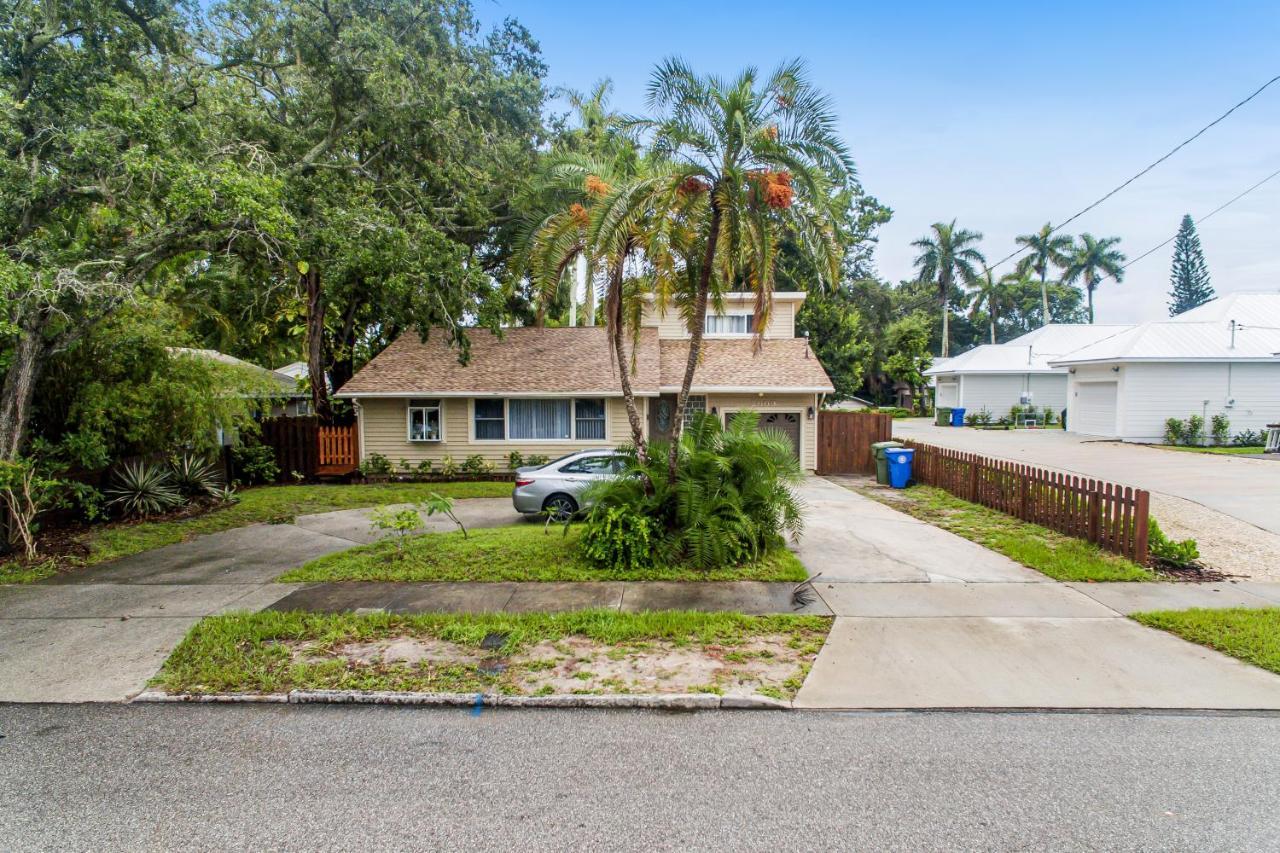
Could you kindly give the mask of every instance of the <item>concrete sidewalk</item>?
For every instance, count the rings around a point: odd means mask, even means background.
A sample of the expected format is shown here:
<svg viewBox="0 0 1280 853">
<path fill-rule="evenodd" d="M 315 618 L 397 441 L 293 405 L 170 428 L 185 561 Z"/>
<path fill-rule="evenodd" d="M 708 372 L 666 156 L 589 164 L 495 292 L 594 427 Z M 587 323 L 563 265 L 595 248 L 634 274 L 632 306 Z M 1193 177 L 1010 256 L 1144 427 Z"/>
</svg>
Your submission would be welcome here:
<svg viewBox="0 0 1280 853">
<path fill-rule="evenodd" d="M 1061 584 L 952 534 L 816 477 L 804 487 L 811 512 L 806 539 L 797 552 L 811 574 L 822 573 L 813 586 L 836 617 L 833 629 L 796 699 L 796 707 L 837 709 L 956 708 L 1147 708 L 1280 709 L 1280 677 L 1124 618 L 1137 611 L 1199 607 L 1280 607 L 1280 584 Z"/>
</svg>

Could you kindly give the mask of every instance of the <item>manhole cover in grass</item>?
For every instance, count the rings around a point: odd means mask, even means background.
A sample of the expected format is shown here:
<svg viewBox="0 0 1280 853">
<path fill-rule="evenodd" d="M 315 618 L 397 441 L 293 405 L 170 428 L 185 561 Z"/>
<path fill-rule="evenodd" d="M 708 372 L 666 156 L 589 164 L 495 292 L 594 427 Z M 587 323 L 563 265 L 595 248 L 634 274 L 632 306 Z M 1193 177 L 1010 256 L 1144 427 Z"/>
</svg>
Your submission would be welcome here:
<svg viewBox="0 0 1280 853">
<path fill-rule="evenodd" d="M 490 632 L 484 636 L 481 642 L 480 647 L 485 650 L 492 651 L 500 649 L 506 642 L 508 634 L 500 632 Z"/>
<path fill-rule="evenodd" d="M 477 667 L 477 672 L 484 676 L 494 676 L 501 675 L 508 667 L 507 663 L 495 660 L 487 660 L 480 663 Z"/>
</svg>

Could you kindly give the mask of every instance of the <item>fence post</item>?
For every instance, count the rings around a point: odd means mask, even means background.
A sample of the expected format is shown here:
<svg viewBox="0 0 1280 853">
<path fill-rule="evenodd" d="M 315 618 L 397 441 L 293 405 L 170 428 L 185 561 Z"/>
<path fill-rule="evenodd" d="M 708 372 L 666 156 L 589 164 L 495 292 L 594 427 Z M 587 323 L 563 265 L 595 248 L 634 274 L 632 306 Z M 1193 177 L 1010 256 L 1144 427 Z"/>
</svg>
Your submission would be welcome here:
<svg viewBox="0 0 1280 853">
<path fill-rule="evenodd" d="M 1146 565 L 1149 556 L 1148 551 L 1149 545 L 1148 536 L 1149 492 L 1145 490 L 1136 490 L 1135 497 L 1134 532 L 1135 537 L 1133 559 L 1141 565 Z"/>
<path fill-rule="evenodd" d="M 1101 501 L 1097 482 L 1093 480 L 1087 480 L 1088 494 L 1088 541 L 1097 544 L 1099 539 L 1101 508 Z"/>
</svg>

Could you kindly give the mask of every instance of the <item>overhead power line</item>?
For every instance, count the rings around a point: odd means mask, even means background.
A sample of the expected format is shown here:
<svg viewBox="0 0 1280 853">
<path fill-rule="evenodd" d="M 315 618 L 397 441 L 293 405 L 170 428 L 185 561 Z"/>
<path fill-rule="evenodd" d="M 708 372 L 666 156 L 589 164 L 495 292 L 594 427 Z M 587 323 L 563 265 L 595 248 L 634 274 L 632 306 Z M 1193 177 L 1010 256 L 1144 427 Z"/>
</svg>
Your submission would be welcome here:
<svg viewBox="0 0 1280 853">
<path fill-rule="evenodd" d="M 1255 98 L 1265 90 L 1280 80 L 1280 74 L 1269 80 L 1242 100 L 1237 103 L 1221 115 L 1181 142 L 1165 154 L 1087 206 L 1050 229 L 1050 234 L 1058 231 L 1103 203 L 1149 172 L 1228 117 L 1237 110 Z M 986 271 L 991 271 L 1006 263 L 1026 251 L 1029 247 L 1023 246 L 995 263 L 986 267 Z"/>
</svg>

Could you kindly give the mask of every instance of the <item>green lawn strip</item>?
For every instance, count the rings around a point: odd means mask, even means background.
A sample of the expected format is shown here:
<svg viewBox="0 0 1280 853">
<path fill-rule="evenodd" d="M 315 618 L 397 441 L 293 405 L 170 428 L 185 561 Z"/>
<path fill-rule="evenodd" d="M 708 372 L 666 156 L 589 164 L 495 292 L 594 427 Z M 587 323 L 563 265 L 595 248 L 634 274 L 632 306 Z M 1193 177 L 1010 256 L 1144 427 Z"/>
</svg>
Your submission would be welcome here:
<svg viewBox="0 0 1280 853">
<path fill-rule="evenodd" d="M 513 487 L 509 482 L 467 481 L 448 483 L 389 483 L 342 485 L 299 485 L 254 487 L 241 491 L 239 503 L 201 515 L 183 519 L 113 524 L 92 530 L 85 540 L 90 550 L 86 563 L 93 564 L 149 550 L 182 541 L 196 535 L 212 533 L 260 522 L 289 521 L 300 515 L 418 501 L 433 492 L 452 498 L 509 497 Z"/>
<path fill-rule="evenodd" d="M 31 564 L 13 561 L 0 564 L 0 584 L 23 584 L 34 583 L 57 574 L 57 564 L 50 559 L 42 562 Z"/>
<path fill-rule="evenodd" d="M 433 533 L 407 538 L 402 557 L 392 539 L 321 557 L 277 578 L 282 582 L 362 581 L 460 581 L 483 582 L 508 581 L 721 581 L 738 580 L 802 582 L 808 575 L 796 557 L 782 546 L 774 549 L 758 562 L 707 570 L 679 566 L 632 570 L 613 570 L 597 567 L 582 556 L 578 544 L 580 526 L 570 527 L 567 536 L 561 528 L 525 523 L 507 527 L 471 530 L 465 539 L 461 533 Z"/>
<path fill-rule="evenodd" d="M 414 664 L 357 663 L 338 655 L 325 657 L 344 644 L 406 638 L 440 640 L 473 653 L 474 658 L 512 656 L 543 642 L 557 643 L 576 636 L 607 646 L 619 655 L 644 650 L 649 643 L 664 642 L 725 657 L 755 637 L 785 636 L 788 647 L 807 658 L 800 672 L 820 649 L 832 621 L 824 617 L 786 615 L 768 616 L 682 611 L 623 613 L 610 610 L 588 610 L 567 613 L 473 614 L 323 614 L 304 612 L 239 612 L 207 617 L 195 625 L 171 655 L 151 684 L 172 693 L 278 693 L 296 689 L 340 689 L 451 692 L 496 691 L 519 694 L 528 674 L 550 665 L 534 660 L 511 664 L 503 672 L 481 672 L 476 661 L 452 660 L 447 656 Z M 787 699 L 800 686 L 801 674 L 764 693 Z M 480 643 L 490 632 L 507 635 L 500 650 L 481 651 Z M 294 651 L 304 643 L 308 653 L 295 656 Z"/>
<path fill-rule="evenodd" d="M 1147 626 L 1167 631 L 1189 641 L 1203 645 L 1276 673 L 1280 674 L 1280 607 L 1260 609 L 1239 608 L 1223 609 L 1192 609 L 1176 611 L 1154 611 L 1131 614 L 1131 618 Z"/>
<path fill-rule="evenodd" d="M 1157 579 L 1153 572 L 1127 559 L 1103 550 L 1092 544 L 958 498 L 938 488 L 926 486 L 913 486 L 907 490 L 888 493 L 881 489 L 859 489 L 861 493 L 894 508 L 982 545 L 1059 581 L 1147 581 Z"/>
<path fill-rule="evenodd" d="M 1220 455 L 1234 455 L 1259 456 L 1263 454 L 1264 448 L 1259 446 L 1194 446 L 1172 445 L 1147 445 L 1151 448 L 1162 450 Z"/>
</svg>

